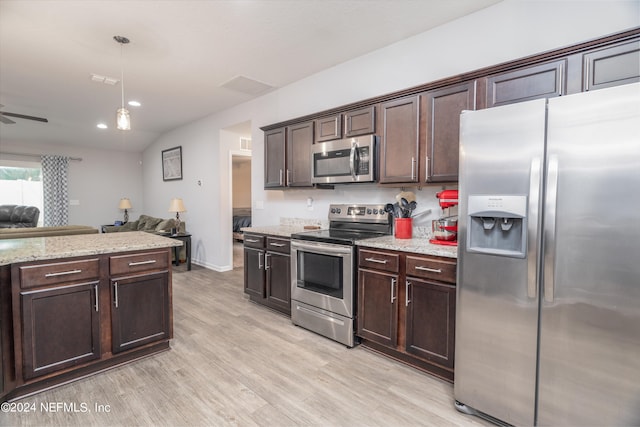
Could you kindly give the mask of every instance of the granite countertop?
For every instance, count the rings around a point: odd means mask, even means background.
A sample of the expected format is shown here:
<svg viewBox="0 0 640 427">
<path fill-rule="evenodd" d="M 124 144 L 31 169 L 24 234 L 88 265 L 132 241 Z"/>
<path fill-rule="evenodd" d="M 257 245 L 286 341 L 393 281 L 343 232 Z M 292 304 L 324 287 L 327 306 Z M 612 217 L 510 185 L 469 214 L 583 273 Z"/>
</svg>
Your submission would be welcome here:
<svg viewBox="0 0 640 427">
<path fill-rule="evenodd" d="M 448 246 L 429 243 L 429 237 L 420 236 L 409 239 L 396 239 L 393 235 L 375 238 L 359 240 L 356 243 L 358 246 L 391 250 L 437 256 L 452 258 L 457 258 L 457 246 Z"/>
<path fill-rule="evenodd" d="M 20 239 L 8 239 L 0 240 L 0 265 L 5 265 L 22 262 L 103 254 L 180 246 L 184 245 L 181 241 L 150 233 L 139 231 L 132 232 L 89 234 L 62 236 L 24 238 Z"/>
<path fill-rule="evenodd" d="M 290 237 L 292 234 L 309 231 L 315 231 L 313 230 L 304 229 L 304 225 L 301 224 L 297 225 L 283 225 L 261 226 L 256 226 L 240 228 L 242 232 L 248 233 L 252 233 L 270 235 L 282 237 Z"/>
</svg>

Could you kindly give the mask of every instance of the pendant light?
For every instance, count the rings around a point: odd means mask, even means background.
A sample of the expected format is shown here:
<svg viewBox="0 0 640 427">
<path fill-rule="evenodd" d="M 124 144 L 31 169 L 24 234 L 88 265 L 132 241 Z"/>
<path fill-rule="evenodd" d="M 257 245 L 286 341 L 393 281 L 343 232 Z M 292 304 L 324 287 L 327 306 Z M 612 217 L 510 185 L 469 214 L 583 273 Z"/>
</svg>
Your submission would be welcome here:
<svg viewBox="0 0 640 427">
<path fill-rule="evenodd" d="M 121 36 L 113 36 L 114 40 L 120 44 L 121 68 L 121 108 L 117 109 L 116 117 L 117 125 L 117 129 L 122 130 L 131 130 L 131 122 L 130 115 L 129 111 L 125 108 L 124 103 L 124 79 L 123 68 L 122 51 L 123 45 L 129 43 L 129 39 L 125 37 Z"/>
</svg>

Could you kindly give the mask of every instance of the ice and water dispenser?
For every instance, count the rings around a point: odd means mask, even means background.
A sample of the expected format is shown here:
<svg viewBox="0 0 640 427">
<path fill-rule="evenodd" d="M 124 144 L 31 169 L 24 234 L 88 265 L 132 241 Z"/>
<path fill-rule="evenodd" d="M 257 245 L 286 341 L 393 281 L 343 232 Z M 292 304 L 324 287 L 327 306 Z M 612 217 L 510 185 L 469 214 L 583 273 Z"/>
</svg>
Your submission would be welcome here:
<svg viewBox="0 0 640 427">
<path fill-rule="evenodd" d="M 497 255 L 524 258 L 526 249 L 527 213 L 527 197 L 523 195 L 470 195 L 468 201 L 468 214 L 467 251 Z"/>
</svg>

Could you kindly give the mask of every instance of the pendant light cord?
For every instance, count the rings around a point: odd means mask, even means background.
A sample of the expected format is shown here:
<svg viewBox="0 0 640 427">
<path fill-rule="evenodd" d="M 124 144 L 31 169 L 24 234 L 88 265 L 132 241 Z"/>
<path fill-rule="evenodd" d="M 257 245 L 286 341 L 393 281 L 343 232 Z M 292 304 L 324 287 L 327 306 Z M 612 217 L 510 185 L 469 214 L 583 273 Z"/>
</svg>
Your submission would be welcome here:
<svg viewBox="0 0 640 427">
<path fill-rule="evenodd" d="M 120 51 L 121 57 L 121 107 L 124 108 L 124 82 L 123 63 L 123 43 L 120 43 L 120 47 L 121 53 Z"/>
</svg>

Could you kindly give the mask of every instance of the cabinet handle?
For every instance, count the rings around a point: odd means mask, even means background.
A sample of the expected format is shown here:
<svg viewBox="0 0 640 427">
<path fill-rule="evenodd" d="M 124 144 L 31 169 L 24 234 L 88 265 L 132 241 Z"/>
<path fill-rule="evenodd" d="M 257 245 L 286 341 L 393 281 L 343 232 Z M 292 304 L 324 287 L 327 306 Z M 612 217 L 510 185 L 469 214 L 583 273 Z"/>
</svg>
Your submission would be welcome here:
<svg viewBox="0 0 640 427">
<path fill-rule="evenodd" d="M 256 243 L 260 241 L 257 239 L 251 239 L 245 238 L 245 242 L 246 241 L 250 243 Z"/>
<path fill-rule="evenodd" d="M 94 285 L 95 299 L 95 311 L 98 312 L 99 312 L 99 302 L 98 289 L 98 285 L 96 284 Z"/>
<path fill-rule="evenodd" d="M 279 185 L 282 186 L 283 186 L 283 169 L 280 169 L 279 172 Z"/>
<path fill-rule="evenodd" d="M 118 282 L 114 282 L 114 302 L 115 308 L 118 308 Z"/>
<path fill-rule="evenodd" d="M 264 253 L 260 252 L 258 254 L 258 269 L 262 269 L 263 267 L 262 258 L 263 254 Z"/>
<path fill-rule="evenodd" d="M 380 264 L 387 264 L 388 262 L 388 260 L 381 260 L 373 258 L 365 258 L 365 261 L 367 261 Z"/>
<path fill-rule="evenodd" d="M 270 243 L 270 246 L 280 247 L 284 247 L 286 245 L 282 243 Z"/>
<path fill-rule="evenodd" d="M 265 253 L 265 258 L 264 267 L 265 271 L 269 269 L 271 267 L 268 264 L 268 262 L 270 255 L 268 252 L 266 255 Z"/>
<path fill-rule="evenodd" d="M 286 185 L 289 186 L 290 186 L 291 182 L 290 174 L 290 170 L 288 168 L 286 171 Z"/>
<path fill-rule="evenodd" d="M 426 155 L 425 162 L 426 169 L 425 178 L 425 182 L 428 182 L 429 178 L 430 165 L 429 161 L 429 157 L 427 156 Z"/>
<path fill-rule="evenodd" d="M 396 283 L 396 279 L 392 277 L 391 282 L 391 304 L 393 304 L 396 298 L 395 291 L 394 293 Z"/>
<path fill-rule="evenodd" d="M 411 301 L 409 298 L 409 291 L 411 283 L 407 280 L 405 283 L 405 306 L 408 306 Z"/>
<path fill-rule="evenodd" d="M 434 269 L 426 267 L 420 266 L 416 266 L 415 269 L 418 270 L 426 271 L 436 273 L 442 273 L 442 270 L 440 269 Z"/>
<path fill-rule="evenodd" d="M 49 273 L 45 274 L 45 277 L 54 277 L 58 276 L 74 274 L 80 273 L 83 271 L 80 269 L 75 269 L 77 270 L 63 271 L 64 272 Z"/>
<path fill-rule="evenodd" d="M 415 178 L 416 161 L 415 157 L 412 157 L 411 160 L 411 180 L 414 180 Z"/>
<path fill-rule="evenodd" d="M 134 262 L 130 262 L 129 261 L 128 266 L 136 266 L 141 265 L 152 264 L 157 262 L 157 260 L 148 260 L 146 261 Z"/>
</svg>

